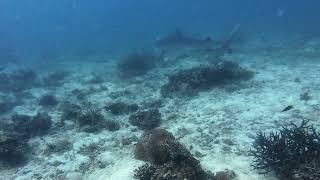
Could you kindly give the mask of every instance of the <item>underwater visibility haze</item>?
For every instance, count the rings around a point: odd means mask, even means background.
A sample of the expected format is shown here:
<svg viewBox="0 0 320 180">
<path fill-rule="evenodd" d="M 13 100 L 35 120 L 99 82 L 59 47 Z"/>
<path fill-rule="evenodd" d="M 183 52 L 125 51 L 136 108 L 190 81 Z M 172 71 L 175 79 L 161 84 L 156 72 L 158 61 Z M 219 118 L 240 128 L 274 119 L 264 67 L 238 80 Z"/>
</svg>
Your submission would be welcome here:
<svg viewBox="0 0 320 180">
<path fill-rule="evenodd" d="M 142 0 L 138 1 L 130 0 L 0 0 L 0 180 L 52 179 L 81 180 L 301 180 L 320 180 L 320 34 L 319 13 L 320 2 L 316 0 L 285 0 L 281 1 L 245 0 L 240 1 L 224 0 Z"/>
</svg>

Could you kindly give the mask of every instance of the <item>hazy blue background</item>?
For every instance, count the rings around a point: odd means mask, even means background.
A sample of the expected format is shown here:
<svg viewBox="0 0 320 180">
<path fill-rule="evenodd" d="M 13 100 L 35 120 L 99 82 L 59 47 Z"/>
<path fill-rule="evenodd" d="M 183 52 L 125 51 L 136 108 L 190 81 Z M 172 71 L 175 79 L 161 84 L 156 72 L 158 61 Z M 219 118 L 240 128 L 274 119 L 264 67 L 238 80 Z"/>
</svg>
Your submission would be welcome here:
<svg viewBox="0 0 320 180">
<path fill-rule="evenodd" d="M 236 24 L 240 23 L 245 30 L 250 34 L 286 32 L 287 33 L 304 33 L 315 36 L 320 29 L 319 18 L 320 0 L 314 0 L 227 0 L 128 0 L 0 0 L 0 53 L 13 49 L 21 54 L 29 55 L 52 56 L 63 53 L 93 53 L 90 51 L 96 51 L 108 53 L 114 53 L 150 45 L 158 37 L 178 27 L 185 31 L 198 35 L 210 35 L 218 37 L 230 30 Z M 281 10 L 283 15 L 279 16 Z"/>
</svg>

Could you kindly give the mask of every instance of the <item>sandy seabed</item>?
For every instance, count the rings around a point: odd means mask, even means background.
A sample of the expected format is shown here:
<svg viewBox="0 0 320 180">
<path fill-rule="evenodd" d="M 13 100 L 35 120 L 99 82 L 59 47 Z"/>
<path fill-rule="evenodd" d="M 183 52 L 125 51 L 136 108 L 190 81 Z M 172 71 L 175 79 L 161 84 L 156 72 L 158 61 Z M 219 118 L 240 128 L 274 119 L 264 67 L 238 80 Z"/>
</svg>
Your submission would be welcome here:
<svg viewBox="0 0 320 180">
<path fill-rule="evenodd" d="M 163 68 L 157 68 L 145 75 L 128 81 L 123 81 L 117 77 L 115 60 L 100 56 L 89 57 L 84 61 L 77 61 L 75 57 L 60 57 L 59 63 L 54 67 L 58 69 L 62 67 L 73 73 L 60 88 L 34 88 L 29 91 L 35 97 L 30 99 L 22 105 L 15 107 L 14 112 L 24 114 L 34 115 L 43 109 L 36 103 L 38 98 L 45 93 L 53 93 L 61 100 L 77 101 L 70 93 L 75 89 L 80 89 L 87 92 L 86 99 L 97 107 L 102 107 L 111 102 L 119 101 L 131 103 L 136 103 L 142 107 L 147 107 L 148 103 L 162 99 L 163 106 L 159 109 L 162 115 L 163 121 L 160 127 L 170 131 L 200 161 L 203 168 L 213 172 L 229 169 L 235 171 L 238 180 L 269 180 L 276 179 L 272 174 L 261 175 L 251 167 L 252 157 L 248 156 L 248 152 L 252 146 L 256 133 L 261 130 L 267 132 L 278 130 L 282 124 L 293 122 L 300 123 L 302 119 L 310 119 L 311 124 L 319 129 L 320 105 L 320 52 L 320 39 L 312 39 L 297 43 L 295 47 L 287 46 L 288 42 L 264 44 L 258 40 L 248 43 L 244 48 L 238 47 L 233 54 L 227 55 L 222 58 L 237 62 L 242 66 L 255 72 L 254 78 L 237 86 L 218 87 L 189 98 L 162 98 L 160 94 L 160 87 L 168 81 L 166 75 L 180 69 L 199 65 L 198 58 L 187 57 L 170 66 Z M 24 166 L 16 168 L 0 170 L 1 179 L 57 179 L 128 180 L 133 179 L 133 171 L 145 162 L 134 159 L 133 155 L 134 145 L 143 132 L 128 123 L 128 115 L 115 116 L 107 112 L 103 111 L 105 118 L 116 120 L 122 124 L 120 130 L 113 132 L 103 130 L 97 133 L 87 133 L 78 131 L 72 122 L 66 121 L 65 128 L 53 127 L 52 132 L 40 138 L 36 137 L 30 139 L 29 143 L 34 150 L 32 159 Z M 45 154 L 46 142 L 52 143 L 65 138 L 72 143 L 72 148 L 64 152 Z M 52 116 L 53 123 L 59 123 L 62 114 L 57 107 L 45 110 Z M 90 79 L 96 75 L 104 77 L 104 81 L 97 84 L 90 83 Z M 288 105 L 292 105 L 294 109 L 284 112 L 280 111 Z M 305 93 L 309 93 L 311 100 L 305 100 L 300 96 Z M 132 139 L 124 145 L 123 139 Z M 93 145 L 97 148 L 84 150 Z M 106 61 L 99 61 L 102 57 Z"/>
</svg>

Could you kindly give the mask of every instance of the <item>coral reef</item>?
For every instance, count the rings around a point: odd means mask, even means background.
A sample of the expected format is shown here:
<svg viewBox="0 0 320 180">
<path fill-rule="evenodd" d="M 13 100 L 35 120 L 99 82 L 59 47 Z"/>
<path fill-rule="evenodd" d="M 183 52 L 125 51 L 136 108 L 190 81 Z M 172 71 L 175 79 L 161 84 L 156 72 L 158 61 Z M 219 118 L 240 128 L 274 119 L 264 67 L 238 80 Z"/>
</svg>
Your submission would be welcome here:
<svg viewBox="0 0 320 180">
<path fill-rule="evenodd" d="M 249 79 L 253 76 L 253 72 L 240 67 L 237 63 L 228 61 L 223 61 L 213 65 L 203 66 L 191 68 L 192 69 L 181 70 L 174 74 L 169 77 L 169 82 L 161 88 L 161 92 L 162 96 L 167 97 L 171 97 L 177 95 L 194 95 L 201 91 L 209 89 L 213 87 L 221 85 Z"/>
<path fill-rule="evenodd" d="M 30 130 L 32 135 L 43 135 L 47 133 L 51 127 L 52 125 L 51 117 L 46 113 L 38 113 L 32 120 L 30 126 Z"/>
<path fill-rule="evenodd" d="M 52 72 L 43 77 L 43 83 L 45 86 L 54 87 L 61 86 L 64 82 L 66 78 L 70 75 L 70 73 L 66 71 L 54 71 L 56 72 Z"/>
<path fill-rule="evenodd" d="M 49 154 L 55 153 L 60 154 L 61 154 L 72 149 L 73 145 L 72 146 L 71 142 L 66 139 L 61 139 L 55 140 L 52 142 L 47 142 L 43 139 L 42 139 L 46 145 L 46 147 L 44 151 L 44 153 L 48 155 Z"/>
<path fill-rule="evenodd" d="M 116 102 L 118 103 L 113 103 L 109 105 L 108 104 L 105 108 L 105 110 L 110 112 L 114 115 L 121 115 L 129 113 L 136 112 L 138 109 L 139 108 L 137 104 L 128 104 L 121 102 Z"/>
<path fill-rule="evenodd" d="M 231 170 L 227 169 L 223 170 L 225 171 L 220 171 L 215 173 L 214 180 L 231 180 L 236 178 L 237 176 L 235 172 Z"/>
<path fill-rule="evenodd" d="M 88 83 L 93 84 L 100 84 L 104 82 L 105 80 L 102 76 L 98 74 L 94 74 L 88 81 Z"/>
<path fill-rule="evenodd" d="M 310 96 L 309 92 L 305 92 L 301 94 L 300 95 L 300 100 L 304 101 L 308 101 L 312 99 L 312 96 Z"/>
<path fill-rule="evenodd" d="M 308 125 L 308 121 L 303 120 L 300 127 L 293 123 L 282 127 L 282 129 L 278 132 L 273 132 L 268 135 L 261 132 L 258 133 L 255 139 L 254 145 L 254 149 L 250 151 L 250 155 L 253 156 L 254 160 L 253 166 L 254 168 L 262 171 L 262 173 L 266 173 L 273 171 L 282 179 L 294 179 L 294 177 L 305 177 L 299 179 L 314 179 L 313 176 L 319 177 L 320 167 L 319 161 L 320 155 L 320 135 L 313 126 Z"/>
<path fill-rule="evenodd" d="M 173 135 L 165 130 L 161 129 L 154 129 L 144 133 L 139 141 L 136 146 L 135 151 L 135 158 L 145 161 L 150 162 L 135 170 L 135 178 L 142 180 L 155 180 L 159 179 L 166 180 L 171 180 L 175 179 L 180 180 L 188 179 L 193 180 L 208 180 L 214 178 L 212 173 L 206 172 L 202 169 L 199 161 L 193 157 L 189 151 L 175 139 Z"/>
<path fill-rule="evenodd" d="M 121 127 L 119 122 L 112 120 L 105 120 L 105 125 L 107 129 L 107 130 L 112 131 L 116 131 L 120 129 L 120 127 Z"/>
<path fill-rule="evenodd" d="M 145 130 L 149 130 L 155 128 L 159 126 L 162 120 L 161 115 L 161 114 L 158 109 L 154 108 L 152 109 L 141 111 L 139 111 L 129 117 L 129 123 L 140 128 Z"/>
<path fill-rule="evenodd" d="M 68 102 L 63 102 L 59 108 L 59 110 L 60 108 L 62 112 L 61 119 L 62 121 L 67 120 L 76 120 L 78 116 L 79 117 L 82 107 L 79 105 L 74 103 Z"/>
<path fill-rule="evenodd" d="M 26 115 L 21 115 L 17 114 L 12 116 L 12 118 L 11 118 L 14 124 L 13 127 L 14 131 L 18 133 L 22 136 L 28 139 L 29 138 L 35 136 L 39 136 L 43 135 L 47 133 L 51 127 L 52 123 L 51 118 L 47 113 L 39 113 L 34 117 Z"/>
<path fill-rule="evenodd" d="M 0 131 L 0 167 L 3 166 L 16 166 L 25 163 L 28 157 L 30 150 L 30 148 L 26 140 L 21 139 L 18 135 L 12 132 L 4 131 Z"/>
<path fill-rule="evenodd" d="M 89 109 L 82 110 L 76 120 L 77 120 L 77 123 L 81 130 L 85 132 L 95 132 L 101 130 L 103 127 L 104 117 L 98 109 L 92 108 L 87 108 Z"/>
<path fill-rule="evenodd" d="M 78 126 L 79 126 L 82 131 L 91 133 L 99 131 L 103 129 L 106 129 L 110 131 L 116 131 L 120 129 L 120 124 L 116 121 L 105 119 L 105 117 L 101 114 L 100 110 L 93 108 L 87 108 L 89 109 L 81 110 L 80 112 L 77 118 L 76 118 Z"/>
<path fill-rule="evenodd" d="M 49 106 L 55 106 L 59 103 L 57 99 L 54 95 L 50 94 L 46 94 L 42 96 L 41 96 L 39 101 L 39 105 L 46 107 Z"/>
<path fill-rule="evenodd" d="M 14 108 L 15 106 L 19 104 L 19 103 L 16 98 L 12 98 L 11 96 L 5 95 L 1 96 L 0 94 L 0 114 L 2 114 L 8 112 Z"/>
<path fill-rule="evenodd" d="M 101 154 L 102 149 L 103 151 L 102 145 L 103 144 L 99 143 L 94 142 L 87 145 L 83 145 L 82 148 L 81 146 L 78 152 L 80 154 L 85 155 L 89 157 L 91 158 L 89 159 L 93 159 L 99 154 Z"/>
<path fill-rule="evenodd" d="M 32 70 L 26 69 L 21 69 L 16 71 L 8 73 L 9 72 L 4 72 L 0 73 L 0 91 L 7 92 L 20 92 L 31 88 L 37 84 L 37 77 L 36 73 Z"/>
<path fill-rule="evenodd" d="M 298 167 L 298 168 L 293 171 L 293 174 L 292 179 L 295 180 L 316 180 L 320 179 L 320 168 L 319 159 L 314 159 L 315 162 L 303 164 Z M 316 162 L 318 163 L 315 163 Z"/>
<path fill-rule="evenodd" d="M 118 69 L 121 77 L 128 78 L 143 75 L 145 74 L 152 69 L 156 67 L 158 63 L 162 61 L 162 56 L 157 55 L 153 52 L 141 51 L 143 52 L 135 52 L 128 55 L 119 61 L 118 65 Z"/>
</svg>

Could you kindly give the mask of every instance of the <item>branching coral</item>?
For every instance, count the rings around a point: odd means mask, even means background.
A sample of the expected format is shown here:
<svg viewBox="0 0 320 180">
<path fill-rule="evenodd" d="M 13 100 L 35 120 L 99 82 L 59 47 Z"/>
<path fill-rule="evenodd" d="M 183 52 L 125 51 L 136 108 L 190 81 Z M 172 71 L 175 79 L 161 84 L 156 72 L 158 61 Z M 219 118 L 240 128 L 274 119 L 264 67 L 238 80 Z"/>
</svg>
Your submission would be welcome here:
<svg viewBox="0 0 320 180">
<path fill-rule="evenodd" d="M 286 126 L 282 126 L 282 129 L 278 132 L 274 132 L 268 135 L 264 133 L 260 132 L 257 135 L 254 144 L 254 149 L 250 151 L 250 155 L 253 156 L 254 160 L 253 167 L 256 169 L 262 170 L 262 173 L 267 173 L 273 171 L 280 177 L 288 177 L 289 179 L 294 177 L 296 172 L 300 172 L 303 170 L 302 167 L 305 167 L 305 164 L 314 164 L 317 169 L 317 172 L 320 172 L 318 160 L 320 157 L 320 134 L 316 131 L 314 127 L 308 125 L 308 121 L 303 120 L 300 126 L 295 125 L 297 124 L 292 123 Z"/>
</svg>

